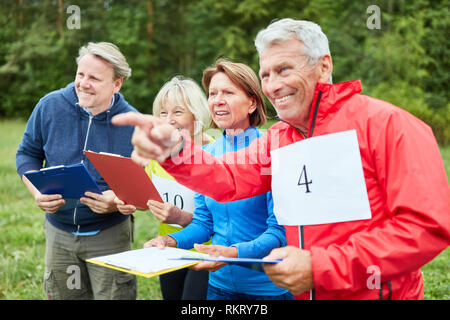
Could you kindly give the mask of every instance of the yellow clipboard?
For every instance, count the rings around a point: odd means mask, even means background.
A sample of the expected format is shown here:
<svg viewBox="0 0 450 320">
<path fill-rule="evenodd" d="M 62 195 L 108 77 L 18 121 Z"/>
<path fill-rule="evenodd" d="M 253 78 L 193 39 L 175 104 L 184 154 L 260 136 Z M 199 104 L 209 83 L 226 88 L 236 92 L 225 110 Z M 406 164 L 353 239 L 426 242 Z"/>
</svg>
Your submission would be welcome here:
<svg viewBox="0 0 450 320">
<path fill-rule="evenodd" d="M 125 268 L 119 263 L 108 261 L 105 257 L 117 256 L 130 253 L 134 253 L 139 254 L 139 251 L 143 251 L 145 249 L 136 249 L 106 256 L 99 257 L 87 259 L 85 261 L 93 264 L 112 269 L 123 272 L 132 274 L 137 276 L 141 276 L 147 278 L 151 278 L 163 274 L 168 273 L 185 268 L 192 266 L 202 261 L 198 260 L 194 261 L 190 260 L 184 262 L 178 263 L 179 265 L 175 267 L 171 267 L 162 269 L 156 272 L 145 272 L 139 271 L 137 267 L 129 267 Z M 185 254 L 191 254 L 192 256 L 192 251 L 188 250 L 171 248 L 166 248 L 163 250 L 175 250 L 180 253 L 177 255 L 181 256 Z M 205 255 L 200 253 L 194 253 L 197 255 Z"/>
<path fill-rule="evenodd" d="M 132 274 L 137 276 L 141 276 L 146 278 L 150 278 L 175 271 L 178 270 L 192 266 L 202 261 L 200 261 L 190 262 L 182 266 L 174 268 L 167 269 L 157 272 L 155 272 L 145 273 L 129 269 L 127 269 L 111 265 L 104 262 L 93 259 L 87 259 L 86 262 L 92 263 L 100 266 L 105 267 L 123 272 Z"/>
</svg>

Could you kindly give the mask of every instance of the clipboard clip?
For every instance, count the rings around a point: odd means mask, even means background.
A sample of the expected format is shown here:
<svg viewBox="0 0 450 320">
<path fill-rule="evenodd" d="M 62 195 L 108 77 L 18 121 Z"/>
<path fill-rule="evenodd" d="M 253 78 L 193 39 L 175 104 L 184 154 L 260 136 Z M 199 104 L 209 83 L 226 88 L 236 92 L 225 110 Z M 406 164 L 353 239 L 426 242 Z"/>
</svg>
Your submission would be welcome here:
<svg viewBox="0 0 450 320">
<path fill-rule="evenodd" d="M 45 171 L 55 169 L 62 168 L 66 167 L 63 165 L 56 165 L 58 166 L 53 166 L 40 169 L 40 171 L 45 172 Z"/>
</svg>

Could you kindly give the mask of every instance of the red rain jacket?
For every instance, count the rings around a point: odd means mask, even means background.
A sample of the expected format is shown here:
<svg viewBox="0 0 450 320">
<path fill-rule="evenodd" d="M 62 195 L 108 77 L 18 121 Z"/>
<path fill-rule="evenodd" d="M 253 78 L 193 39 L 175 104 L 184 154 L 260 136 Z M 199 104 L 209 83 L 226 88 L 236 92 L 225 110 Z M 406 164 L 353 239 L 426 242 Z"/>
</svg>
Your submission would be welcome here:
<svg viewBox="0 0 450 320">
<path fill-rule="evenodd" d="M 407 112 L 386 102 L 362 95 L 360 81 L 350 81 L 334 84 L 317 83 L 311 109 L 307 137 L 356 129 L 366 185 L 373 218 L 365 220 L 305 226 L 285 226 L 288 245 L 304 248 L 311 252 L 314 283 L 314 290 L 295 296 L 299 299 L 423 299 L 424 291 L 420 268 L 431 260 L 450 244 L 450 190 L 439 148 L 430 127 Z M 185 147 L 179 156 L 165 161 L 162 166 L 181 183 L 194 190 L 222 202 L 237 200 L 269 191 L 271 187 L 270 164 L 270 151 L 306 138 L 299 130 L 284 122 L 278 122 L 261 138 L 256 140 L 247 148 L 236 153 L 233 159 L 215 158 L 201 151 L 187 137 Z"/>
</svg>

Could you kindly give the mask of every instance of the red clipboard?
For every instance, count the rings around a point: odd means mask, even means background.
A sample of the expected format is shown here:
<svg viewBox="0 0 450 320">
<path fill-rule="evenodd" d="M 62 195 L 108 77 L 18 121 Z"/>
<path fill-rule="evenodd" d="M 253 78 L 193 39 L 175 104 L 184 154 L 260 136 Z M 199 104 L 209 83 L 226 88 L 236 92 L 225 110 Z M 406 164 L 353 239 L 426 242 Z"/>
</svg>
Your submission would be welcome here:
<svg viewBox="0 0 450 320">
<path fill-rule="evenodd" d="M 149 177 L 144 168 L 132 161 L 132 159 L 118 155 L 103 153 L 98 153 L 90 151 L 83 151 L 101 175 L 109 186 L 119 198 L 127 204 L 133 205 L 140 209 L 148 209 L 147 204 L 148 200 L 153 200 L 163 202 L 162 198 Z"/>
</svg>

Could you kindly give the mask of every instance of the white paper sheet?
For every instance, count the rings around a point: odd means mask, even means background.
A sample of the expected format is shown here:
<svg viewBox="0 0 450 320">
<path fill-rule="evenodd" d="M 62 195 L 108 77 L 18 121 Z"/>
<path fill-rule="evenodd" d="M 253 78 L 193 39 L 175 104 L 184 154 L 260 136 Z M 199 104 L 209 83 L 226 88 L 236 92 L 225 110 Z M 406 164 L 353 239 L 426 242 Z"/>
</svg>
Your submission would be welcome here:
<svg viewBox="0 0 450 320">
<path fill-rule="evenodd" d="M 272 166 L 272 191 L 274 202 L 274 212 L 279 223 L 283 225 L 313 225 L 367 219 L 371 218 L 371 214 L 363 172 L 356 131 L 352 130 L 310 138 L 284 147 L 271 152 Z"/>
<path fill-rule="evenodd" d="M 185 211 L 192 213 L 194 212 L 195 205 L 194 198 L 195 192 L 180 184 L 174 180 L 170 180 L 165 178 L 160 177 L 153 173 L 152 177 L 152 181 L 159 193 L 164 202 L 168 202 L 176 206 Z M 180 225 L 174 224 L 170 224 L 177 227 L 181 227 Z"/>
<path fill-rule="evenodd" d="M 204 256 L 204 254 L 194 252 L 180 249 L 167 247 L 161 250 L 161 249 L 154 247 L 147 248 L 132 250 L 116 254 L 109 255 L 93 258 L 90 260 L 97 260 L 113 266 L 145 273 L 157 272 L 168 269 L 179 267 L 185 265 L 190 261 L 176 260 L 168 260 L 170 259 L 183 257 L 187 255 L 192 256 Z"/>
</svg>

